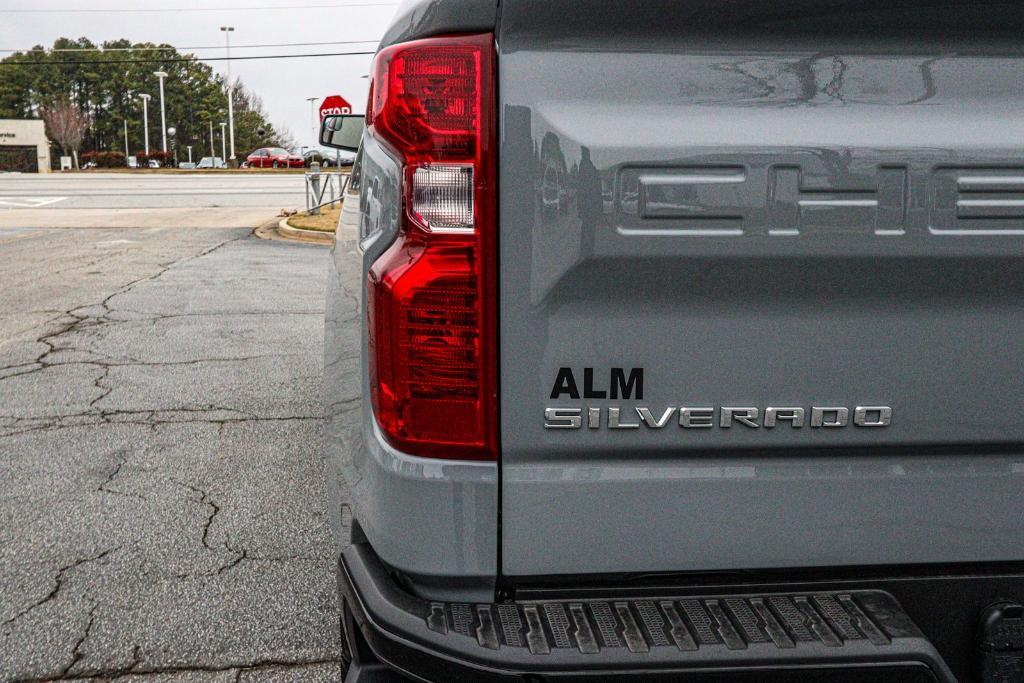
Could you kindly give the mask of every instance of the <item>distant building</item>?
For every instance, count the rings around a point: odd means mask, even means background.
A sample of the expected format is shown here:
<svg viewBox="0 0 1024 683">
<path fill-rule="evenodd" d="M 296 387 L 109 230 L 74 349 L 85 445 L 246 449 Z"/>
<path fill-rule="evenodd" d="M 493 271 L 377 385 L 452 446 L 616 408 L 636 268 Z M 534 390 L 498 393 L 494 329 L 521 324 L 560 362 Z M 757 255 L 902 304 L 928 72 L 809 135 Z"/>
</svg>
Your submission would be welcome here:
<svg viewBox="0 0 1024 683">
<path fill-rule="evenodd" d="M 49 143 L 46 137 L 44 121 L 36 119 L 0 119 L 0 172 L 9 171 L 48 173 L 50 169 Z"/>
</svg>

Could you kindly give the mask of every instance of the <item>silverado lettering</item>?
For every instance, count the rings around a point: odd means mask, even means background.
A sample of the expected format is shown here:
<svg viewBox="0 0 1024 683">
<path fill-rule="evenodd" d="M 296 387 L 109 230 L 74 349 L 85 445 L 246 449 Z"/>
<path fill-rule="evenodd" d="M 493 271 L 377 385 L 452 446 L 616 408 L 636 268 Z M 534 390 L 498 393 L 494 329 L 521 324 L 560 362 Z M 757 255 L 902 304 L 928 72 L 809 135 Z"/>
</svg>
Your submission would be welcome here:
<svg viewBox="0 0 1024 683">
<path fill-rule="evenodd" d="M 802 407 L 736 407 L 732 406 L 714 407 L 668 407 L 660 409 L 638 406 L 632 410 L 618 406 L 604 407 L 547 407 L 544 412 L 544 428 L 549 429 L 581 429 L 584 425 L 584 415 L 587 429 L 638 429 L 642 426 L 653 429 L 663 429 L 675 416 L 679 427 L 687 429 L 731 428 L 736 425 L 754 429 L 788 425 L 793 428 L 841 428 L 851 424 L 858 427 L 888 427 L 892 420 L 892 408 L 888 406 L 858 406 L 852 409 L 842 406 L 814 406 L 807 410 Z M 638 419 L 632 421 L 633 410 Z"/>
</svg>

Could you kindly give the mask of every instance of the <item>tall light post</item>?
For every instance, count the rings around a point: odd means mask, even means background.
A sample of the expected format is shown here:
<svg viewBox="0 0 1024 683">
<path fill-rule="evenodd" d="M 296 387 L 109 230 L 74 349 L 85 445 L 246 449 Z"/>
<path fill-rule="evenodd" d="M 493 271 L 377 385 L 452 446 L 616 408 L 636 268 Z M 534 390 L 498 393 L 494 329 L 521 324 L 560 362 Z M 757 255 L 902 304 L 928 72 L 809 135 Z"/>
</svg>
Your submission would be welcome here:
<svg viewBox="0 0 1024 683">
<path fill-rule="evenodd" d="M 222 137 L 222 161 L 226 161 L 226 150 L 225 129 L 228 124 L 224 122 L 220 122 L 221 131 Z"/>
<path fill-rule="evenodd" d="M 209 121 L 210 150 L 210 156 L 213 157 L 215 156 L 214 140 L 214 133 L 212 117 Z"/>
<path fill-rule="evenodd" d="M 315 111 L 315 101 L 319 98 L 315 97 L 305 98 L 310 104 L 312 131 L 312 139 L 311 146 L 315 146 L 318 141 L 318 129 Z"/>
<path fill-rule="evenodd" d="M 146 156 L 148 157 L 149 153 L 148 120 L 148 102 L 151 96 L 143 93 L 139 95 L 143 102 L 144 133 L 144 147 Z"/>
<path fill-rule="evenodd" d="M 162 149 L 165 153 L 168 151 L 167 146 L 167 132 L 165 106 L 164 89 L 164 80 L 168 75 L 168 73 L 163 71 L 157 71 L 153 74 L 158 77 L 159 81 L 161 118 L 162 130 Z"/>
<path fill-rule="evenodd" d="M 219 29 L 224 32 L 226 39 L 227 61 L 228 76 L 227 83 L 228 105 L 228 121 L 230 140 L 230 148 L 231 154 L 230 159 L 233 163 L 236 159 L 235 150 L 233 112 L 233 86 L 231 80 L 230 41 L 230 33 L 234 31 L 234 27 L 230 26 L 223 26 Z"/>
</svg>

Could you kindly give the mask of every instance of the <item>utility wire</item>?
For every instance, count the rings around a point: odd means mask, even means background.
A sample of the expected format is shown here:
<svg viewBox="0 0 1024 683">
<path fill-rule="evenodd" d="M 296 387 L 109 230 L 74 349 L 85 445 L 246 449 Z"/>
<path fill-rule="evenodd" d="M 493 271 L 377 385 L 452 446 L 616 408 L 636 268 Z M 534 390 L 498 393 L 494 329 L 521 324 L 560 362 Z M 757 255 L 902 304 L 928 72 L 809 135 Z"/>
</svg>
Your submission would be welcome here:
<svg viewBox="0 0 1024 683">
<path fill-rule="evenodd" d="M 70 61 L 0 61 L 0 67 L 7 66 L 36 65 L 98 65 L 121 64 L 160 64 L 215 61 L 230 61 L 276 59 L 309 58 L 356 55 L 373 55 L 376 51 L 353 51 L 351 52 L 342 52 L 268 55 L 223 57 L 147 59 L 86 60 Z"/>
<path fill-rule="evenodd" d="M 224 49 L 224 45 L 206 45 L 202 46 L 186 46 L 118 47 L 64 48 L 40 48 L 47 53 L 100 52 L 162 51 L 180 51 L 206 49 Z M 379 39 L 364 40 L 287 43 L 232 45 L 231 49 L 257 48 L 300 47 L 351 44 L 378 43 Z M 0 48 L 0 53 L 13 53 L 17 52 L 28 53 L 40 51 L 38 47 L 15 49 Z"/>
<path fill-rule="evenodd" d="M 398 2 L 365 3 L 353 2 L 346 2 L 320 5 L 264 6 L 232 7 L 188 7 L 166 8 L 127 8 L 113 9 L 91 8 L 67 8 L 63 9 L 35 8 L 0 9 L 0 13 L 20 13 L 24 14 L 33 13 L 37 14 L 46 13 L 163 13 L 227 11 L 276 11 L 300 9 L 327 9 L 353 7 L 382 7 L 399 5 Z"/>
</svg>

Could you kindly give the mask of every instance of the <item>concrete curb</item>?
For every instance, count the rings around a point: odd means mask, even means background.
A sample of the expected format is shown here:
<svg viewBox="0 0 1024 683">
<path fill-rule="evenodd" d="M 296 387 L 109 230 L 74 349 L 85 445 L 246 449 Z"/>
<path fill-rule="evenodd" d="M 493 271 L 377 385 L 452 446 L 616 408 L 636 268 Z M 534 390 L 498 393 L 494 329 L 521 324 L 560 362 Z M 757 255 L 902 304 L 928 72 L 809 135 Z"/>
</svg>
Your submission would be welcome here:
<svg viewBox="0 0 1024 683">
<path fill-rule="evenodd" d="M 321 230 L 305 230 L 300 227 L 293 227 L 288 224 L 288 218 L 282 218 L 273 230 L 267 230 L 265 226 L 257 231 L 257 236 L 266 239 L 277 239 L 314 245 L 334 246 L 334 232 L 325 232 Z M 272 231 L 273 235 L 267 233 Z"/>
<path fill-rule="evenodd" d="M 279 218 L 275 218 L 266 222 L 255 229 L 253 233 L 258 238 L 270 241 L 292 241 L 284 238 L 277 233 L 277 229 L 279 222 Z"/>
</svg>

